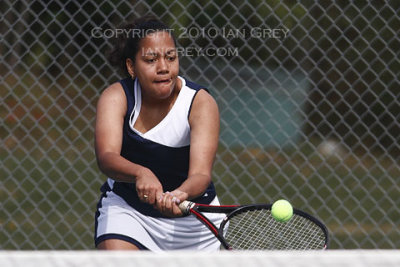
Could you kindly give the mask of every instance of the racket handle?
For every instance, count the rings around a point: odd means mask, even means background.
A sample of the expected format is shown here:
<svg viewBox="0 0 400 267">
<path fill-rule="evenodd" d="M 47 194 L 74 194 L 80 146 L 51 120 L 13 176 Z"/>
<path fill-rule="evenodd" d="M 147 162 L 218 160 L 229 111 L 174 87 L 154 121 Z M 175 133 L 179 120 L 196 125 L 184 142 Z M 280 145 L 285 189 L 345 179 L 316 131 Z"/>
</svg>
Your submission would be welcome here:
<svg viewBox="0 0 400 267">
<path fill-rule="evenodd" d="M 179 204 L 179 208 L 181 209 L 182 213 L 186 215 L 187 214 L 189 214 L 189 211 L 195 203 L 186 200 L 184 201 Z"/>
</svg>

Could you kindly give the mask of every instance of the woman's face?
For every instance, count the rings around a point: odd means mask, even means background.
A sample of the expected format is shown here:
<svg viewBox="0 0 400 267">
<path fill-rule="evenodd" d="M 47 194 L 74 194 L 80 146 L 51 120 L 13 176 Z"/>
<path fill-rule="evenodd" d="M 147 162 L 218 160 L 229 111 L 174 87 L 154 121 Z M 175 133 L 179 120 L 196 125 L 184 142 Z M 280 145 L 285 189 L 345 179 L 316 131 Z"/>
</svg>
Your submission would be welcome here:
<svg viewBox="0 0 400 267">
<path fill-rule="evenodd" d="M 143 97 L 147 97 L 147 100 L 162 100 L 170 97 L 175 88 L 181 85 L 176 83 L 181 80 L 177 79 L 179 71 L 179 61 L 174 41 L 171 35 L 165 31 L 157 31 L 157 32 L 149 34 L 140 41 L 139 49 L 133 67 L 134 72 L 142 88 L 142 93 Z"/>
</svg>

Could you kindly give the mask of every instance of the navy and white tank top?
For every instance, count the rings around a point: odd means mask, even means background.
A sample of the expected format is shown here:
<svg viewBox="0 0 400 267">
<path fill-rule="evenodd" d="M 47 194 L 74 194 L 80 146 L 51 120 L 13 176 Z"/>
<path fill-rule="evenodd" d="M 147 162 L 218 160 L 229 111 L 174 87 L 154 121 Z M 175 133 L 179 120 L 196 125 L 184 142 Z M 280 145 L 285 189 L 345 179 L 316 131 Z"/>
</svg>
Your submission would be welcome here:
<svg viewBox="0 0 400 267">
<path fill-rule="evenodd" d="M 138 79 L 127 78 L 120 81 L 127 98 L 127 112 L 124 119 L 123 132 L 123 138 L 121 156 L 134 163 L 139 164 L 148 168 L 157 176 L 161 183 L 164 191 L 172 191 L 178 187 L 187 179 L 189 167 L 190 139 L 190 133 L 189 116 L 192 103 L 198 91 L 204 87 L 198 85 L 179 77 L 183 85 L 173 106 L 167 115 L 158 124 L 148 131 L 144 133 L 139 132 L 133 127 L 139 115 L 141 108 L 141 89 Z M 153 206 L 140 201 L 136 191 L 134 183 L 127 183 L 115 181 L 109 177 L 102 189 L 103 192 L 112 190 L 126 201 L 130 205 L 143 214 L 154 217 L 164 217 Z M 199 203 L 208 204 L 216 197 L 215 187 L 211 182 L 204 194 L 192 201 Z"/>
</svg>

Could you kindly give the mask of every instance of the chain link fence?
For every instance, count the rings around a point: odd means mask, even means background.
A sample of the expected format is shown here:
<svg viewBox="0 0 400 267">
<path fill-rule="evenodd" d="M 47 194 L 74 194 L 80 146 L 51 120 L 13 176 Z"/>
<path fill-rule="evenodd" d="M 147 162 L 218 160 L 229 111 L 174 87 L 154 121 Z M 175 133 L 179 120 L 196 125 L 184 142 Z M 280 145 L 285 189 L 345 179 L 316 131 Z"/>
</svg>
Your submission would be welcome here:
<svg viewBox="0 0 400 267">
<path fill-rule="evenodd" d="M 330 247 L 335 249 L 370 248 L 400 248 L 400 80 L 399 38 L 400 22 L 400 1 L 208 1 L 119 1 L 115 0 L 99 1 L 3 1 L 1 5 L 0 44 L 1 101 L 0 156 L 0 249 L 93 249 L 94 213 L 100 186 L 106 178 L 98 169 L 95 160 L 93 140 L 96 101 L 103 88 L 123 77 L 105 61 L 105 52 L 110 46 L 110 39 L 118 34 L 118 25 L 148 13 L 156 15 L 171 26 L 178 41 L 182 75 L 209 88 L 219 104 L 221 115 L 221 138 L 213 176 L 222 203 L 272 202 L 285 197 L 296 207 L 316 215 L 326 223 L 331 235 Z"/>
</svg>

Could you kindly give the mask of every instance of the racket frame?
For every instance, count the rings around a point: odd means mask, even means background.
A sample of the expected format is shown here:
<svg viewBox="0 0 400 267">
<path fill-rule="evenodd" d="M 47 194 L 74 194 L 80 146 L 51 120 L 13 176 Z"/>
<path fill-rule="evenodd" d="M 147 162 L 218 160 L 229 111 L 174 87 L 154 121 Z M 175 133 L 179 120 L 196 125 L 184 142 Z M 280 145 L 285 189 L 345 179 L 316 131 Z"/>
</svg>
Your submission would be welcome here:
<svg viewBox="0 0 400 267">
<path fill-rule="evenodd" d="M 185 201 L 189 203 L 184 202 L 180 205 L 185 204 L 185 210 L 181 208 L 184 214 L 192 214 L 196 216 L 215 236 L 220 242 L 224 248 L 228 250 L 232 250 L 229 244 L 225 240 L 221 231 L 222 227 L 218 227 L 202 214 L 203 212 L 214 213 L 223 213 L 228 215 L 223 219 L 221 225 L 229 218 L 227 216 L 242 206 L 238 205 L 224 205 L 218 206 L 203 204 L 198 204 L 193 202 Z"/>
<path fill-rule="evenodd" d="M 210 229 L 210 230 L 220 242 L 224 248 L 228 250 L 232 250 L 232 248 L 224 238 L 224 228 L 226 224 L 230 218 L 244 212 L 254 210 L 263 210 L 261 209 L 271 210 L 272 204 L 261 204 L 239 205 L 219 205 L 221 206 L 203 204 L 199 204 L 188 201 L 184 201 L 181 209 L 184 214 L 188 214 L 190 213 L 196 216 L 204 225 Z M 313 216 L 299 209 L 293 208 L 293 214 L 303 217 L 311 221 L 317 225 L 321 228 L 324 234 L 325 239 L 325 243 L 323 249 L 327 249 L 329 242 L 329 236 L 328 231 L 325 225 L 320 221 Z M 227 215 L 222 221 L 219 227 L 217 227 L 205 216 L 201 213 L 223 213 Z"/>
</svg>

